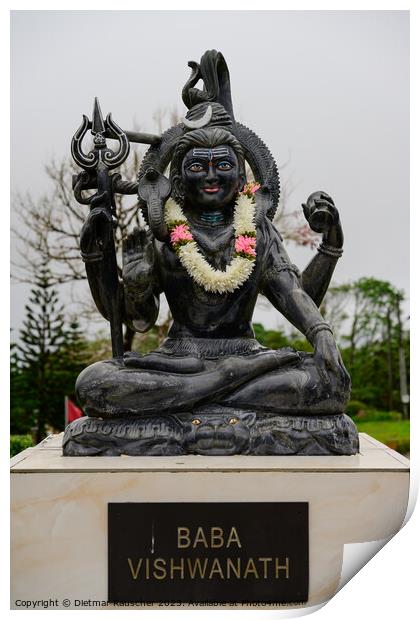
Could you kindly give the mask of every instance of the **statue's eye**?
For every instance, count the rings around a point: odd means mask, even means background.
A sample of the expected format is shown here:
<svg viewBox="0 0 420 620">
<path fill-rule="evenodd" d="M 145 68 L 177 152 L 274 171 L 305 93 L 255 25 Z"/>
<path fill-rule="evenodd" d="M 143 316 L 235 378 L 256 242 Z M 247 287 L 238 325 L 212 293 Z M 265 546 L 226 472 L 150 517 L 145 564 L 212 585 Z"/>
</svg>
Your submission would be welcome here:
<svg viewBox="0 0 420 620">
<path fill-rule="evenodd" d="M 233 424 L 232 425 L 237 423 L 238 421 L 238 419 L 234 417 L 229 420 L 229 424 Z"/>
<path fill-rule="evenodd" d="M 231 170 L 233 167 L 233 166 L 230 162 L 226 161 L 222 161 L 217 164 L 217 168 L 220 170 L 225 171 Z"/>
<path fill-rule="evenodd" d="M 198 162 L 195 162 L 188 166 L 188 170 L 192 171 L 193 172 L 200 172 L 204 170 L 204 168 L 202 164 Z"/>
<path fill-rule="evenodd" d="M 196 418 L 197 419 L 193 419 L 192 422 L 193 425 L 197 425 L 201 424 L 201 420 L 200 420 Z"/>
</svg>

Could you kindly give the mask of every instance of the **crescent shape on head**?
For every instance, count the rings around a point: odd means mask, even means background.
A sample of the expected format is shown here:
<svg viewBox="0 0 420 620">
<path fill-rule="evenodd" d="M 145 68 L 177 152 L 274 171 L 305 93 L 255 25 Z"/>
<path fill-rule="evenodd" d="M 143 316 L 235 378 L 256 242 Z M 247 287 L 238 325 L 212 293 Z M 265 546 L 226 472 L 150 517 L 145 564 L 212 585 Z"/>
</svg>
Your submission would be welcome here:
<svg viewBox="0 0 420 620">
<path fill-rule="evenodd" d="M 210 104 L 203 116 L 199 119 L 195 120 L 188 120 L 185 116 L 182 120 L 182 124 L 189 129 L 198 129 L 203 127 L 207 125 L 210 121 L 212 117 L 212 108 Z"/>
</svg>

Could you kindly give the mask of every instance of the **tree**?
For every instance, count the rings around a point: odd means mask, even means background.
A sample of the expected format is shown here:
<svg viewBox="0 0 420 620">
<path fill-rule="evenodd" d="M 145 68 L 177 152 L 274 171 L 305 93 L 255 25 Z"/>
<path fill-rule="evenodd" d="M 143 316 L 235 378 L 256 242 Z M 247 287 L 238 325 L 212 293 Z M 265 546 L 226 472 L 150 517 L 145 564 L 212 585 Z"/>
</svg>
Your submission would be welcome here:
<svg viewBox="0 0 420 620">
<path fill-rule="evenodd" d="M 19 360 L 16 342 L 11 344 L 10 375 L 11 431 L 12 434 L 23 435 L 27 433 L 35 424 L 34 414 L 35 404 L 29 402 L 28 389 L 28 384 L 31 379 L 31 374 L 27 369 L 23 368 Z"/>
<path fill-rule="evenodd" d="M 400 316 L 400 307 L 405 295 L 394 287 L 391 283 L 373 278 L 361 278 L 353 283 L 334 287 L 328 292 L 325 304 L 325 316 L 330 323 L 347 327 L 346 333 L 342 334 L 344 360 L 352 377 L 353 389 L 353 398 L 368 403 L 375 403 L 381 408 L 393 409 L 405 404 L 406 395 L 405 362 L 405 349 L 407 345 L 407 337 L 404 333 Z"/>
<path fill-rule="evenodd" d="M 26 316 L 19 334 L 19 342 L 12 345 L 11 379 L 12 407 L 11 414 L 12 432 L 26 432 L 32 428 L 36 427 L 36 440 L 41 441 L 47 424 L 57 429 L 62 428 L 64 420 L 63 411 L 64 395 L 73 393 L 75 380 L 85 363 L 85 346 L 77 322 L 72 322 L 70 328 L 66 328 L 63 306 L 59 304 L 59 300 L 48 265 L 44 263 L 35 278 L 35 284 L 30 294 L 29 303 L 25 306 Z"/>
</svg>

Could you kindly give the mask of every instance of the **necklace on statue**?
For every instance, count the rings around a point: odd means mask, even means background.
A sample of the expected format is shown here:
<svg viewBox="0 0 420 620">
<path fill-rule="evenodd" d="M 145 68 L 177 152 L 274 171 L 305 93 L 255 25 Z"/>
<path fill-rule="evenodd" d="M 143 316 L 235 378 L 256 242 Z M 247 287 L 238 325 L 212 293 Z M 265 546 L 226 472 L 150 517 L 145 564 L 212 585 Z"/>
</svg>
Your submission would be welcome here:
<svg viewBox="0 0 420 620">
<path fill-rule="evenodd" d="M 217 225 L 225 223 L 224 222 L 224 215 L 222 211 L 216 211 L 214 212 L 203 212 L 200 216 L 200 221 L 204 223 L 213 227 Z"/>
<path fill-rule="evenodd" d="M 179 257 L 181 263 L 195 282 L 206 290 L 213 293 L 221 293 L 232 292 L 246 282 L 254 269 L 256 257 L 255 193 L 261 185 L 249 182 L 239 194 L 235 203 L 233 226 L 235 234 L 235 250 L 234 257 L 224 271 L 213 268 L 201 252 L 191 232 L 188 220 L 180 206 L 172 198 L 167 201 L 165 207 L 165 219 L 170 235 L 170 244 Z"/>
</svg>

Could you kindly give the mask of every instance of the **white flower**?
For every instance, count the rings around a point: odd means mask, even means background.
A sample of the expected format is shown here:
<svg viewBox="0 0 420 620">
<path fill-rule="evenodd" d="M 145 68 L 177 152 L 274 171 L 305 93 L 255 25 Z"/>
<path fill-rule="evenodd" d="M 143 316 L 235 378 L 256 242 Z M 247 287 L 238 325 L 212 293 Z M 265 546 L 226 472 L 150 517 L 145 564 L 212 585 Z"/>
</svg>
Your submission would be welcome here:
<svg viewBox="0 0 420 620">
<path fill-rule="evenodd" d="M 180 221 L 187 221 L 187 219 L 183 212 L 181 207 L 171 198 L 169 198 L 165 206 L 165 222 L 168 226 L 171 222 Z"/>
<path fill-rule="evenodd" d="M 209 264 L 200 252 L 196 242 L 192 242 L 182 246 L 179 251 L 179 256 L 181 264 L 185 267 L 190 276 L 201 286 L 206 290 L 215 293 L 219 293 L 232 292 L 243 284 L 248 279 L 254 268 L 255 261 L 240 257 L 235 257 L 227 267 L 225 271 L 216 270 Z"/>
<path fill-rule="evenodd" d="M 255 213 L 255 208 L 252 199 L 245 195 L 240 195 L 237 201 L 237 204 L 234 215 L 234 221 L 235 237 L 246 233 L 255 232 L 255 225 L 254 221 Z"/>
<path fill-rule="evenodd" d="M 231 292 L 243 285 L 250 276 L 254 268 L 256 258 L 246 258 L 239 256 L 234 257 L 224 271 L 214 269 L 201 253 L 196 241 L 191 241 L 178 248 L 178 255 L 181 263 L 194 280 L 207 291 L 215 293 L 222 293 Z M 255 220 L 255 205 L 253 199 L 245 195 L 240 195 L 237 200 L 234 213 L 233 224 L 236 238 L 246 233 L 256 234 Z M 176 221 L 189 223 L 181 208 L 173 199 L 169 199 L 165 206 L 165 222 L 170 228 Z"/>
</svg>

